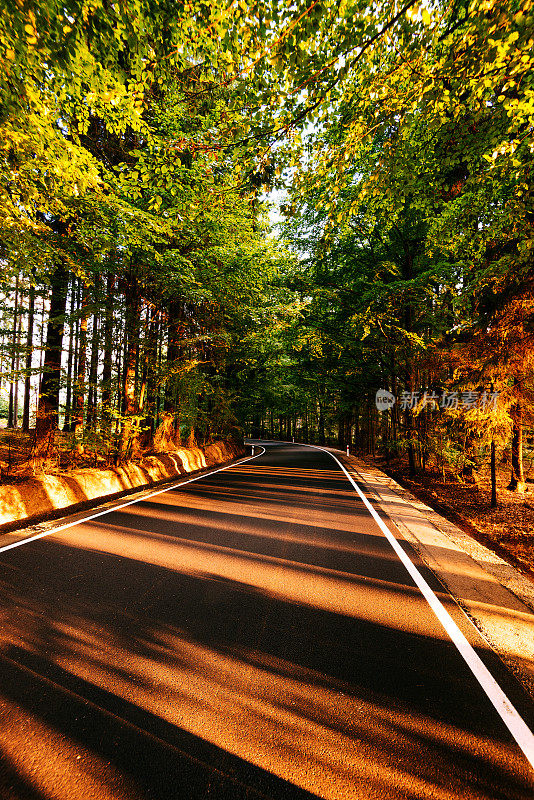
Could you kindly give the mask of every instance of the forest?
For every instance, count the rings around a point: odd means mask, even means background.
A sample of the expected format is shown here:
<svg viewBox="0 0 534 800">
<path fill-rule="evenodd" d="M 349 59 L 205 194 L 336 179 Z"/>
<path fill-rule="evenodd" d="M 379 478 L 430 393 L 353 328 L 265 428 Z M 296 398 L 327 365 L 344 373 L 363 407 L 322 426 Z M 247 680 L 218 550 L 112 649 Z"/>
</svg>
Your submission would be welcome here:
<svg viewBox="0 0 534 800">
<path fill-rule="evenodd" d="M 438 0 L 434 3 L 348 0 L 217 2 L 170 0 L 6 0 L 0 12 L 0 259 L 0 395 L 2 479 L 79 464 L 119 464 L 146 452 L 246 435 L 332 445 L 389 462 L 403 458 L 410 476 L 430 470 L 466 483 L 487 474 L 497 504 L 497 469 L 506 464 L 510 489 L 523 494 L 534 449 L 532 438 L 534 295 L 534 16 L 532 0 Z M 275 196 L 282 221 L 273 226 L 269 210 Z"/>
</svg>

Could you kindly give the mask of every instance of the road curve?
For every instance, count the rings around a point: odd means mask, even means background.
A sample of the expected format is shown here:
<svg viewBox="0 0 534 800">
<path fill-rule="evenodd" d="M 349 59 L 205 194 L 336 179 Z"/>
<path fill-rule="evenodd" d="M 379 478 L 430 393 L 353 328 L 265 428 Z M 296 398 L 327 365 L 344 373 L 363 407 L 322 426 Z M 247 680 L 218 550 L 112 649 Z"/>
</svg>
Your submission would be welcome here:
<svg viewBox="0 0 534 800">
<path fill-rule="evenodd" d="M 0 800 L 141 800 L 273 798 L 316 798 L 509 800 L 534 797 L 534 772 L 378 525 L 330 454 L 296 445 L 271 445 L 259 457 L 6 551 L 0 551 Z M 534 704 L 487 646 L 448 594 L 405 541 L 404 549 L 528 725 L 534 726 Z"/>
</svg>

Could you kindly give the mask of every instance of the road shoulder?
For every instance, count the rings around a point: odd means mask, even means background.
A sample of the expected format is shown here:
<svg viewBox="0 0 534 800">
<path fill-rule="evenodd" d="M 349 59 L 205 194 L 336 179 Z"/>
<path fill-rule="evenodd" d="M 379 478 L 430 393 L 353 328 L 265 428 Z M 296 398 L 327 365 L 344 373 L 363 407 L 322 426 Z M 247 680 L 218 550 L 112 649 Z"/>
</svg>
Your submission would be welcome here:
<svg viewBox="0 0 534 800">
<path fill-rule="evenodd" d="M 393 523 L 403 538 L 410 542 L 425 563 L 446 586 L 483 636 L 534 698 L 534 583 L 505 561 L 426 505 L 395 481 L 377 468 L 355 457 L 341 454 L 345 465 L 365 487 L 371 496 Z"/>
</svg>

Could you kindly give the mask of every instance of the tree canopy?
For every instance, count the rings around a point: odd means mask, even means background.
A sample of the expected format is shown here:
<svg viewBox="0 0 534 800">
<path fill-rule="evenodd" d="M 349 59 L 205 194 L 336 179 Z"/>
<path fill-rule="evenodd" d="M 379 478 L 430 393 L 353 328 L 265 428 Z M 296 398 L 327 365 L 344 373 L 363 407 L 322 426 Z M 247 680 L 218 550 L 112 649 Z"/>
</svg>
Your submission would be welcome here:
<svg viewBox="0 0 534 800">
<path fill-rule="evenodd" d="M 50 459 L 61 427 L 80 456 L 92 445 L 120 460 L 145 448 L 241 432 L 355 442 L 366 449 L 406 450 L 413 470 L 433 460 L 466 473 L 483 458 L 490 440 L 512 448 L 513 480 L 522 485 L 521 433 L 530 402 L 532 313 L 534 68 L 532 0 L 420 3 L 309 0 L 305 2 L 69 2 L 12 0 L 0 12 L 1 153 L 0 158 L 0 244 L 3 263 L 2 360 L 9 426 L 19 424 L 18 394 L 24 395 L 23 426 L 34 429 L 34 465 Z M 264 194 L 274 188 L 285 191 L 285 223 L 276 235 L 269 231 Z M 443 402 L 444 393 L 490 392 L 501 396 L 499 409 Z M 374 400 L 378 388 L 412 396 L 413 406 L 379 411 Z"/>
</svg>

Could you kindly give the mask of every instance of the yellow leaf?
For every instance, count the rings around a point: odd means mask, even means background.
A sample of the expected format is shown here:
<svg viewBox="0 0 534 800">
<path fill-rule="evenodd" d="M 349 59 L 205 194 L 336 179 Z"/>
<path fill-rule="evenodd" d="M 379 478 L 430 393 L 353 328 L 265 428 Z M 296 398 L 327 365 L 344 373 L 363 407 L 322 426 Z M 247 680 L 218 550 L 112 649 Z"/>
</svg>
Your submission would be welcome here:
<svg viewBox="0 0 534 800">
<path fill-rule="evenodd" d="M 431 24 L 431 18 L 428 9 L 424 8 L 423 9 L 421 13 L 423 23 L 428 26 Z"/>
</svg>

